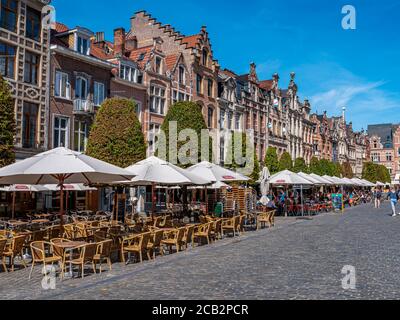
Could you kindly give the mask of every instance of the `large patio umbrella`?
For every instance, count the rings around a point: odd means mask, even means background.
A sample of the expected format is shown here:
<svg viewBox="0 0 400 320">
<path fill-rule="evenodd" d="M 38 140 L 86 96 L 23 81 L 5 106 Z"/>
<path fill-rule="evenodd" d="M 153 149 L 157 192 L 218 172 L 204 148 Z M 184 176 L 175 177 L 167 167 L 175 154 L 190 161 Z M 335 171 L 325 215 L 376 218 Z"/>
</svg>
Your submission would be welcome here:
<svg viewBox="0 0 400 320">
<path fill-rule="evenodd" d="M 301 193 L 302 215 L 303 216 L 304 216 L 303 195 L 303 187 L 305 186 L 309 186 L 313 185 L 313 183 L 299 175 L 295 173 L 288 170 L 286 170 L 273 175 L 270 179 L 270 184 L 275 185 L 285 185 L 286 187 L 290 185 L 299 185 L 300 187 Z"/>
<path fill-rule="evenodd" d="M 375 187 L 376 185 L 365 179 L 361 179 L 361 181 L 365 183 L 367 186 L 371 187 Z"/>
<path fill-rule="evenodd" d="M 18 184 L 9 186 L 1 188 L 0 187 L 0 191 L 12 193 L 12 219 L 16 218 L 15 217 L 15 209 L 16 193 L 19 192 L 44 192 L 49 190 L 46 187 L 38 185 Z"/>
<path fill-rule="evenodd" d="M 356 185 L 362 187 L 367 187 L 371 186 L 369 184 L 365 182 L 360 179 L 356 178 L 351 179 L 351 181 Z"/>
<path fill-rule="evenodd" d="M 312 173 L 308 175 L 316 180 L 320 181 L 322 184 L 327 186 L 328 185 L 332 185 L 333 183 L 333 182 L 327 179 L 323 178 L 323 177 L 313 173 Z"/>
<path fill-rule="evenodd" d="M 39 154 L 27 159 L 0 169 L 0 185 L 24 183 L 37 185 L 42 184 L 56 184 L 60 186 L 60 211 L 61 223 L 63 223 L 63 218 L 64 210 L 63 199 L 64 184 L 76 183 L 95 184 L 106 184 L 121 180 L 131 180 L 135 175 L 128 171 L 107 163 L 74 151 L 61 147 Z"/>
<path fill-rule="evenodd" d="M 387 186 L 383 183 L 379 181 L 377 181 L 376 186 L 379 187 L 384 187 Z"/>
<path fill-rule="evenodd" d="M 132 185 L 145 186 L 152 185 L 152 195 L 153 215 L 156 211 L 155 202 L 155 189 L 157 185 L 166 186 L 197 186 L 201 185 L 204 186 L 212 184 L 212 181 L 187 170 L 181 168 L 159 158 L 152 156 L 127 168 L 127 170 L 136 176 L 128 184 Z"/>
<path fill-rule="evenodd" d="M 315 185 L 324 185 L 324 183 L 322 181 L 315 178 L 308 174 L 301 172 L 299 172 L 298 175 L 299 175 L 305 179 L 311 182 Z"/>
<path fill-rule="evenodd" d="M 260 189 L 262 196 L 260 200 L 261 203 L 265 206 L 267 206 L 269 201 L 268 195 L 269 191 L 269 180 L 271 176 L 269 169 L 266 167 L 264 167 L 261 173 L 260 182 Z"/>
<path fill-rule="evenodd" d="M 188 171 L 193 173 L 204 178 L 213 182 L 219 182 L 217 181 L 226 182 L 241 182 L 250 180 L 251 179 L 241 174 L 212 163 L 205 161 L 200 163 L 189 168 L 188 167 Z"/>
</svg>

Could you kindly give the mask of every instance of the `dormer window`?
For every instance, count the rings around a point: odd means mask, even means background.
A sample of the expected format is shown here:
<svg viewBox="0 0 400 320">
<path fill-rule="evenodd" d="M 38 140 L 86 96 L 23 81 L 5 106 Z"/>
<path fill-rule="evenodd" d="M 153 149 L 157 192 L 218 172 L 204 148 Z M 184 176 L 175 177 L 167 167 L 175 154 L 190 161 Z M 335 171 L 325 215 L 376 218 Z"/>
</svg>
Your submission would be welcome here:
<svg viewBox="0 0 400 320">
<path fill-rule="evenodd" d="M 89 39 L 82 37 L 78 35 L 77 38 L 77 44 L 76 51 L 80 53 L 85 55 L 89 55 L 90 53 L 90 43 Z"/>
<path fill-rule="evenodd" d="M 141 82 L 142 76 L 141 78 L 139 70 L 134 67 L 122 64 L 121 63 L 120 70 L 120 78 L 125 80 L 128 81 L 136 83 L 141 83 Z"/>
<path fill-rule="evenodd" d="M 162 74 L 162 59 L 160 57 L 156 57 L 155 62 L 155 72 L 158 74 Z"/>
</svg>

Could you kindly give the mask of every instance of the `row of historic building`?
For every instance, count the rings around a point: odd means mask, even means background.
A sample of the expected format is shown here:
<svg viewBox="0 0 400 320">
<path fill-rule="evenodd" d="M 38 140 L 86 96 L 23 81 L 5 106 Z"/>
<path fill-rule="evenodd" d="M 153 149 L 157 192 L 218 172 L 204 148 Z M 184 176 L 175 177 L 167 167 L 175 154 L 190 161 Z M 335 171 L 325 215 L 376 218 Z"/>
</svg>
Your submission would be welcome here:
<svg viewBox="0 0 400 320">
<path fill-rule="evenodd" d="M 361 175 L 363 162 L 369 159 L 369 144 L 366 132 L 354 132 L 351 124 L 346 124 L 345 111 L 341 117 L 312 114 L 309 100 L 300 101 L 294 72 L 287 88 L 280 87 L 279 74 L 274 74 L 271 79 L 263 80 L 258 77 L 255 63 L 250 64 L 248 74 L 241 75 L 220 66 L 215 57 L 206 27 L 202 27 L 197 35 L 186 36 L 177 31 L 170 25 L 163 24 L 144 11 L 135 13 L 131 19 L 129 30 L 116 27 L 112 41 L 106 41 L 103 32 L 93 32 L 83 27 L 75 27 L 57 23 L 53 31 L 41 27 L 41 10 L 43 3 L 39 0 L 1 0 L 0 47 L 0 72 L 10 83 L 15 101 L 17 132 L 15 141 L 18 159 L 22 159 L 44 150 L 61 146 L 65 146 L 78 151 L 85 151 L 91 125 L 102 102 L 109 97 L 123 97 L 135 100 L 137 107 L 137 114 L 148 140 L 149 154 L 154 152 L 156 135 L 170 106 L 177 101 L 194 101 L 202 107 L 204 118 L 209 128 L 219 130 L 218 161 L 224 162 L 227 143 L 227 132 L 254 130 L 255 150 L 262 161 L 268 147 L 276 147 L 279 154 L 288 151 L 294 159 L 302 157 L 308 164 L 313 156 L 343 162 L 349 161 L 357 175 Z"/>
</svg>

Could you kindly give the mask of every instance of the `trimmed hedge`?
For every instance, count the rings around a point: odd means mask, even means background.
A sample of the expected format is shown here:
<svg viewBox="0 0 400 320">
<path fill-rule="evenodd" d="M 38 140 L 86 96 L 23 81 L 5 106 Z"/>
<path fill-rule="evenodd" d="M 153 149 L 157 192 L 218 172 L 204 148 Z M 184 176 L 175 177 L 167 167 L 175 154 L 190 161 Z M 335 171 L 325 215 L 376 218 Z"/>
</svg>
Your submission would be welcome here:
<svg viewBox="0 0 400 320">
<path fill-rule="evenodd" d="M 268 168 L 271 174 L 272 175 L 279 172 L 280 170 L 279 162 L 277 153 L 277 149 L 274 147 L 269 147 L 266 153 L 265 160 L 264 162 L 266 167 Z"/>
<path fill-rule="evenodd" d="M 293 169 L 293 161 L 290 154 L 288 152 L 284 152 L 281 157 L 279 161 L 279 170 L 281 171 L 288 170 L 292 171 Z"/>
<path fill-rule="evenodd" d="M 146 145 L 140 122 L 137 117 L 135 111 L 135 103 L 131 100 L 119 98 L 114 98 L 105 100 L 98 112 L 94 123 L 91 129 L 87 150 L 88 155 L 98 159 L 115 165 L 124 168 L 134 164 L 146 158 Z"/>
</svg>

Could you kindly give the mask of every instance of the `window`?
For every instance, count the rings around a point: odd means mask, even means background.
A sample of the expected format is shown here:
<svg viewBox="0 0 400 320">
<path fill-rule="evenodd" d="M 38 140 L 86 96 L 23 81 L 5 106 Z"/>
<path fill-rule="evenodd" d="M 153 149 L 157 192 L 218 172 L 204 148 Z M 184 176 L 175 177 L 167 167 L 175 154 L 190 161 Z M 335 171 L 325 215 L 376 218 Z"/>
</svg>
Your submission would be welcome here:
<svg viewBox="0 0 400 320">
<path fill-rule="evenodd" d="M 11 31 L 16 32 L 17 28 L 18 6 L 18 2 L 15 0 L 2 0 L 1 2 L 0 23 L 0 27 Z"/>
<path fill-rule="evenodd" d="M 240 114 L 236 114 L 235 119 L 235 128 L 236 130 L 240 130 L 241 128 L 241 124 L 240 126 L 241 121 L 241 117 Z"/>
<path fill-rule="evenodd" d="M 183 66 L 179 66 L 179 71 L 178 78 L 179 78 L 178 80 L 180 84 L 184 84 L 185 80 L 185 70 Z"/>
<path fill-rule="evenodd" d="M 220 112 L 220 128 L 221 130 L 225 129 L 225 113 L 222 109 Z"/>
<path fill-rule="evenodd" d="M 156 86 L 151 86 L 150 93 L 150 111 L 157 114 L 164 115 L 165 109 L 165 100 L 166 102 L 165 95 L 165 88 L 160 87 Z"/>
<path fill-rule="evenodd" d="M 209 97 L 213 97 L 213 80 L 209 79 L 208 80 L 208 87 L 207 85 L 208 91 L 208 95 Z"/>
<path fill-rule="evenodd" d="M 135 101 L 134 100 L 135 104 L 135 112 L 139 120 L 140 121 L 141 121 L 142 109 L 142 107 L 141 102 Z"/>
<path fill-rule="evenodd" d="M 162 61 L 160 57 L 156 57 L 155 62 L 155 72 L 158 74 L 162 74 Z"/>
<path fill-rule="evenodd" d="M 16 48 L 7 44 L 0 42 L 0 72 L 2 76 L 9 78 L 14 78 L 15 71 L 15 64 Z"/>
<path fill-rule="evenodd" d="M 22 143 L 24 148 L 36 148 L 37 125 L 38 105 L 29 103 L 24 103 L 23 110 L 23 126 Z"/>
<path fill-rule="evenodd" d="M 53 148 L 63 147 L 67 147 L 68 149 L 68 129 L 69 119 L 65 117 L 55 117 L 54 120 L 54 129 L 53 144 Z"/>
<path fill-rule="evenodd" d="M 400 157 L 400 146 L 398 149 L 398 154 Z"/>
<path fill-rule="evenodd" d="M 87 100 L 88 92 L 88 88 L 87 81 L 85 78 L 81 77 L 77 77 L 76 82 L 75 92 L 75 96 L 77 99 L 86 100 Z"/>
<path fill-rule="evenodd" d="M 89 43 L 88 39 L 84 38 L 80 36 L 78 36 L 77 39 L 77 52 L 78 52 L 85 55 L 89 55 Z"/>
<path fill-rule="evenodd" d="M 39 41 L 40 40 L 41 26 L 41 12 L 36 10 L 29 7 L 27 7 L 26 26 L 26 37 Z"/>
<path fill-rule="evenodd" d="M 55 96 L 67 99 L 70 99 L 71 95 L 70 94 L 70 85 L 69 78 L 68 74 L 65 73 L 60 71 L 56 71 L 55 84 Z"/>
<path fill-rule="evenodd" d="M 178 102 L 178 92 L 175 90 L 173 90 L 172 101 L 173 105 L 174 104 Z"/>
<path fill-rule="evenodd" d="M 105 99 L 105 87 L 103 83 L 95 82 L 94 83 L 94 103 L 96 106 L 100 106 L 103 102 Z"/>
<path fill-rule="evenodd" d="M 139 72 L 136 68 L 124 65 L 121 65 L 120 70 L 120 78 L 131 82 L 140 83 L 138 80 L 139 78 Z"/>
<path fill-rule="evenodd" d="M 389 152 L 387 152 L 386 155 L 386 160 L 387 162 L 391 162 L 392 160 L 392 154 Z"/>
<path fill-rule="evenodd" d="M 24 77 L 24 81 L 27 83 L 34 84 L 32 85 L 37 85 L 38 81 L 38 75 L 39 63 L 40 57 L 35 54 L 31 53 L 27 51 L 25 54 L 25 62 Z"/>
<path fill-rule="evenodd" d="M 74 150 L 82 153 L 86 151 L 87 142 L 88 138 L 88 125 L 86 122 L 82 121 L 75 121 L 74 126 Z"/>
<path fill-rule="evenodd" d="M 372 156 L 372 161 L 375 162 L 380 162 L 380 154 L 378 153 L 372 153 L 371 158 Z"/>
<path fill-rule="evenodd" d="M 205 49 L 203 49 L 202 56 L 202 63 L 204 66 L 208 66 L 208 51 Z"/>
<path fill-rule="evenodd" d="M 197 94 L 202 94 L 202 77 L 199 75 L 197 75 L 196 80 L 196 88 Z"/>
<path fill-rule="evenodd" d="M 213 123 L 214 109 L 210 107 L 208 109 L 208 127 L 211 128 L 213 127 Z"/>
</svg>

